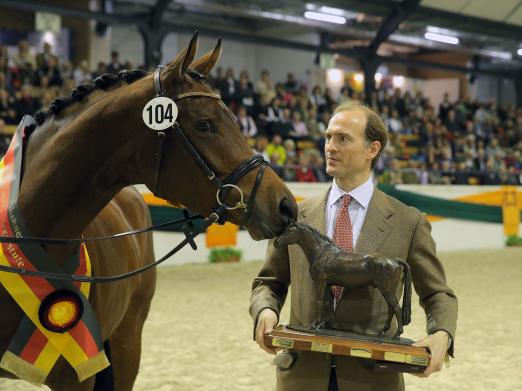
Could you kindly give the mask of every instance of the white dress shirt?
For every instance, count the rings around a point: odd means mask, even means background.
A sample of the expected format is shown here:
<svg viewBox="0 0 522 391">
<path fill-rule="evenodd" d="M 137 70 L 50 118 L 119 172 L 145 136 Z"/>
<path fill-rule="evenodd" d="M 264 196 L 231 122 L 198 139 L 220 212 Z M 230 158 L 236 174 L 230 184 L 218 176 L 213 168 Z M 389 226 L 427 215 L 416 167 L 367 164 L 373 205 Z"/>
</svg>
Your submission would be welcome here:
<svg viewBox="0 0 522 391">
<path fill-rule="evenodd" d="M 346 194 L 350 195 L 352 199 L 349 205 L 349 213 L 352 226 L 353 248 L 355 248 L 361 229 L 365 219 L 369 203 L 375 188 L 374 187 L 371 176 L 368 180 L 358 187 L 347 193 L 339 187 L 334 178 L 327 202 L 326 211 L 326 232 L 328 237 L 332 239 L 334 233 L 338 210 L 341 208 L 342 204 L 341 197 Z"/>
</svg>

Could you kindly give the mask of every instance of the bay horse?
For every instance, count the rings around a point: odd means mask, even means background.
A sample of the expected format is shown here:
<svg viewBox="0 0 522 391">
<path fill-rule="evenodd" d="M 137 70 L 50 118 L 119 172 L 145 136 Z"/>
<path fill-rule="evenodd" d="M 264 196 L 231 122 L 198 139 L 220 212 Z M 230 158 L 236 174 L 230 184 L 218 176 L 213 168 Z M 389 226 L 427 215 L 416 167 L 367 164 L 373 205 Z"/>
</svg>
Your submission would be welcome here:
<svg viewBox="0 0 522 391">
<path fill-rule="evenodd" d="M 311 326 L 316 329 L 328 328 L 331 323 L 331 318 L 333 313 L 332 306 L 331 285 L 341 286 L 346 289 L 364 286 L 374 286 L 381 292 L 388 305 L 388 315 L 381 337 L 389 330 L 394 314 L 398 323 L 398 329 L 393 338 L 398 339 L 403 330 L 403 326 L 409 324 L 411 319 L 411 273 L 409 265 L 404 260 L 388 258 L 377 254 L 361 254 L 345 251 L 334 244 L 332 240 L 315 229 L 305 224 L 294 222 L 274 241 L 275 248 L 296 244 L 302 249 L 310 265 L 309 270 L 312 279 L 317 283 L 318 289 L 317 306 L 321 309 L 320 319 Z M 402 310 L 396 295 L 396 290 L 404 273 L 404 293 Z"/>
<path fill-rule="evenodd" d="M 297 206 L 291 192 L 269 167 L 244 164 L 253 160 L 253 153 L 241 133 L 232 113 L 211 89 L 205 80 L 221 55 L 221 40 L 211 51 L 194 62 L 198 40 L 196 33 L 187 47 L 160 72 L 149 74 L 127 72 L 98 78 L 94 84 L 77 87 L 69 98 L 55 100 L 49 111 L 36 115 L 37 125 L 25 143 L 18 207 L 28 232 L 35 237 L 58 238 L 99 237 L 150 226 L 151 220 L 147 206 L 133 184 L 144 184 L 156 194 L 172 203 L 181 204 L 206 217 L 215 211 L 216 200 L 229 205 L 241 203 L 243 195 L 250 198 L 247 208 L 231 208 L 225 217 L 233 223 L 246 226 L 252 238 L 256 240 L 274 237 L 285 230 L 289 217 L 296 217 Z M 116 391 L 132 390 L 139 369 L 142 330 L 155 289 L 156 275 L 153 269 L 142 274 L 110 284 L 93 284 L 90 300 L 99 323 L 103 340 L 110 342 L 114 387 Z M 152 263 L 154 258 L 151 232 L 140 235 L 87 243 L 94 276 L 119 275 Z M 158 84 L 164 93 L 175 100 L 179 111 L 177 123 L 184 133 L 176 132 L 171 128 L 165 131 L 162 146 L 158 152 L 158 133 L 146 127 L 142 119 L 142 109 L 158 92 Z M 54 391 L 92 391 L 95 384 L 94 376 L 80 383 L 74 370 L 60 357 L 44 383 Z M 22 317 L 23 313 L 4 287 L 0 286 L 0 354 L 4 353 Z M 77 246 L 45 245 L 45 250 L 60 265 L 77 250 Z M 233 172 L 237 187 L 216 193 L 216 184 L 224 181 Z M 0 377 L 13 377 L 8 372 L 1 370 Z M 215 176 L 209 176 L 202 169 L 205 165 Z M 198 153 L 199 160 L 195 158 L 194 148 Z"/>
</svg>

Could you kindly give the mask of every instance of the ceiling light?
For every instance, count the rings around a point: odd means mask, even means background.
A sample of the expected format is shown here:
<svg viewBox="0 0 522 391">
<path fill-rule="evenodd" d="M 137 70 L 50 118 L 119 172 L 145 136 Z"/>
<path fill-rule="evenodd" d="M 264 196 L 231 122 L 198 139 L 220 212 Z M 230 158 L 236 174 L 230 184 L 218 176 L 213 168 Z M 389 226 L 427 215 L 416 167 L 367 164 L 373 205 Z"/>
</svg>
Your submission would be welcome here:
<svg viewBox="0 0 522 391">
<path fill-rule="evenodd" d="M 457 35 L 456 31 L 444 28 L 442 28 L 434 26 L 427 26 L 426 29 L 427 32 L 433 33 L 446 35 L 450 36 L 454 36 Z"/>
<path fill-rule="evenodd" d="M 427 32 L 424 35 L 425 39 L 445 43 L 456 45 L 459 44 L 459 39 L 456 37 L 449 36 L 435 33 Z"/>
<path fill-rule="evenodd" d="M 317 12 L 307 11 L 304 13 L 304 17 L 308 19 L 315 20 L 332 23 L 339 24 L 345 24 L 347 19 L 341 16 L 331 15 Z"/>
<path fill-rule="evenodd" d="M 512 54 L 508 52 L 499 51 L 493 50 L 488 50 L 484 49 L 479 51 L 481 52 L 479 53 L 493 57 L 507 60 L 511 60 L 512 58 Z"/>
<path fill-rule="evenodd" d="M 522 48 L 520 48 L 519 50 L 518 48 L 517 54 L 520 56 L 522 56 Z"/>
<path fill-rule="evenodd" d="M 343 16 L 344 14 L 344 10 L 336 8 L 326 6 L 322 6 L 319 8 L 319 12 L 328 14 L 332 15 Z"/>
</svg>

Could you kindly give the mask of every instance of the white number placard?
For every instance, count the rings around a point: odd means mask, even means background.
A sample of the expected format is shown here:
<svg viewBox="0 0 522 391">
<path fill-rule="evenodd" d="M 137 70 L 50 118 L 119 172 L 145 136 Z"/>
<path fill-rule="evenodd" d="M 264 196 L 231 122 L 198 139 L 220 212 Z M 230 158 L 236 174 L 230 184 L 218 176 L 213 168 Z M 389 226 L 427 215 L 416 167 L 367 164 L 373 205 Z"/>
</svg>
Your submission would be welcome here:
<svg viewBox="0 0 522 391">
<path fill-rule="evenodd" d="M 146 126 L 154 130 L 162 130 L 166 129 L 174 124 L 178 115 L 178 109 L 176 103 L 171 99 L 167 97 L 156 97 L 148 102 L 143 109 L 142 116 L 144 122 Z"/>
</svg>

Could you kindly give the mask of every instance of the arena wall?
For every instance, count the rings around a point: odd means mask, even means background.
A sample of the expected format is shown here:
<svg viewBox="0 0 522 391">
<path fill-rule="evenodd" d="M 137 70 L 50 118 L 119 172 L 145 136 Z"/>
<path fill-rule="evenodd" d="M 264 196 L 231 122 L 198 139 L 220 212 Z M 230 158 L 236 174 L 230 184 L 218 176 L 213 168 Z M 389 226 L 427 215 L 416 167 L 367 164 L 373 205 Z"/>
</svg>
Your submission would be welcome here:
<svg viewBox="0 0 522 391">
<path fill-rule="evenodd" d="M 436 242 L 438 251 L 489 249 L 499 249 L 505 247 L 505 238 L 502 224 L 486 223 L 454 219 L 435 218 L 430 218 L 433 236 Z M 494 192 L 501 189 L 497 186 L 448 186 L 426 185 L 400 185 L 399 189 L 444 199 L 461 200 L 474 195 Z M 199 249 L 195 252 L 187 246 L 164 264 L 177 264 L 201 262 L 207 262 L 210 249 L 206 247 L 206 239 L 204 234 L 195 239 Z M 241 249 L 243 254 L 243 260 L 248 261 L 263 259 L 266 251 L 267 241 L 256 242 L 251 239 L 246 231 L 239 231 L 237 238 L 237 248 Z M 182 233 L 160 232 L 154 232 L 155 253 L 157 258 L 168 252 L 185 237 Z M 305 183 L 287 183 L 289 187 L 298 200 L 300 200 L 322 194 L 330 185 L 326 183 L 313 184 Z M 148 192 L 144 187 L 140 187 L 140 191 L 145 194 Z M 519 232 L 522 232 L 522 223 L 519 228 Z"/>
</svg>

